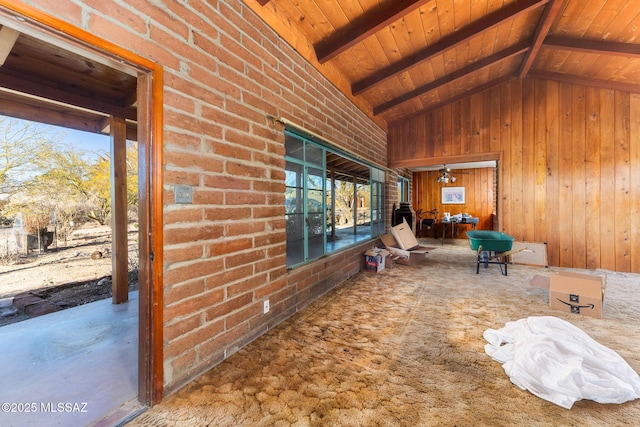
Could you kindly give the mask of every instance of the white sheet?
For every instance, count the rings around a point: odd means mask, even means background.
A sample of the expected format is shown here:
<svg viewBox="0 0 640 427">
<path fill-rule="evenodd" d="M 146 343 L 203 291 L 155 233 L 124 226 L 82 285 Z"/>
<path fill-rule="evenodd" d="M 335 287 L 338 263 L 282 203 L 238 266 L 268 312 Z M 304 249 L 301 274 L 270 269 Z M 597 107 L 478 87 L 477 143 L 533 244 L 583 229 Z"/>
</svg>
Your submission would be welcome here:
<svg viewBox="0 0 640 427">
<path fill-rule="evenodd" d="M 602 403 L 621 403 L 640 398 L 640 377 L 617 353 L 598 343 L 581 330 L 570 323 L 552 316 L 541 317 L 531 317 L 508 323 L 501 329 L 487 329 L 482 336 L 489 342 L 485 346 L 485 352 L 495 360 L 501 363 L 506 373 L 514 384 L 524 390 L 528 390 L 535 395 L 570 410 L 575 401 L 586 399 Z"/>
</svg>

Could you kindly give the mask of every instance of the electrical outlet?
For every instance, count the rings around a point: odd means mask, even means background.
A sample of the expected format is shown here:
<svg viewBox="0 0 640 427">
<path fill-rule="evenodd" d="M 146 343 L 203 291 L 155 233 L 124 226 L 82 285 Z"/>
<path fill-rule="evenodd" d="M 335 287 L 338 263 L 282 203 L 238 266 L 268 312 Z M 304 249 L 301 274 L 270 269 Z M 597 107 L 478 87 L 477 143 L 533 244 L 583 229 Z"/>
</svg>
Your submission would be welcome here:
<svg viewBox="0 0 640 427">
<path fill-rule="evenodd" d="M 269 312 L 270 308 L 270 304 L 268 299 L 263 302 L 263 313 L 265 314 Z"/>
</svg>

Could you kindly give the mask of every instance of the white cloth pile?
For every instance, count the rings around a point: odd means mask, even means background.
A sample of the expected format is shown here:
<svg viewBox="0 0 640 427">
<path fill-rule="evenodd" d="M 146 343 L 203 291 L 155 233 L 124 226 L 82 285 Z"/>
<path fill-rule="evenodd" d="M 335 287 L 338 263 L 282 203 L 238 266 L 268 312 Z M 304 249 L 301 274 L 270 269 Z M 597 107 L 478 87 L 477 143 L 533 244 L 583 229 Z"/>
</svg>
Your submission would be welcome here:
<svg viewBox="0 0 640 427">
<path fill-rule="evenodd" d="M 514 384 L 524 390 L 528 390 L 535 395 L 570 410 L 575 401 L 586 399 L 602 403 L 621 403 L 640 398 L 640 377 L 617 353 L 595 341 L 584 332 L 570 323 L 552 316 L 528 318 L 506 323 L 502 329 L 487 329 L 482 336 L 489 342 L 485 346 L 485 352 L 496 361 L 501 363 L 506 373 Z"/>
</svg>

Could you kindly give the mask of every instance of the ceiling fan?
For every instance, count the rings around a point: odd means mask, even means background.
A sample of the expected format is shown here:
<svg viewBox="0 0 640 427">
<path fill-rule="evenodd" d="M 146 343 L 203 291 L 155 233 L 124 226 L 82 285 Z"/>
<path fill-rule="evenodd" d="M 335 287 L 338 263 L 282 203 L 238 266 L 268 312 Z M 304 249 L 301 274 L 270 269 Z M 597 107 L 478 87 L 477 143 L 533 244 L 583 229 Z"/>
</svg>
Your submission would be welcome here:
<svg viewBox="0 0 640 427">
<path fill-rule="evenodd" d="M 452 175 L 453 170 L 449 168 L 445 165 L 443 165 L 443 166 L 439 171 L 440 174 L 438 178 L 437 177 L 437 182 L 446 184 L 450 182 L 455 183 L 457 179 L 456 177 Z M 464 173 L 468 174 L 470 172 L 465 172 L 460 171 L 455 173 Z"/>
</svg>

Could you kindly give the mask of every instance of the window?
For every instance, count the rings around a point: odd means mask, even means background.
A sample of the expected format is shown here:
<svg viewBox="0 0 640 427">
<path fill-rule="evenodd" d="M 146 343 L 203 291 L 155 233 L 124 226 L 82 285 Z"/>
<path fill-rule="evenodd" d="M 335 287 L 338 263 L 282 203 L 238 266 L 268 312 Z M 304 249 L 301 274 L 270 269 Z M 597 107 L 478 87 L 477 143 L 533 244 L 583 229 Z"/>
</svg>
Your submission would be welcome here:
<svg viewBox="0 0 640 427">
<path fill-rule="evenodd" d="M 403 177 L 398 177 L 398 187 L 397 191 L 398 195 L 398 203 L 408 203 L 409 199 L 410 183 L 408 179 Z"/>
<path fill-rule="evenodd" d="M 287 267 L 293 266 L 322 256 L 385 232 L 384 211 L 384 188 L 385 172 L 366 164 L 323 144 L 287 130 L 285 134 L 286 164 L 286 178 L 285 203 L 287 242 Z"/>
</svg>

